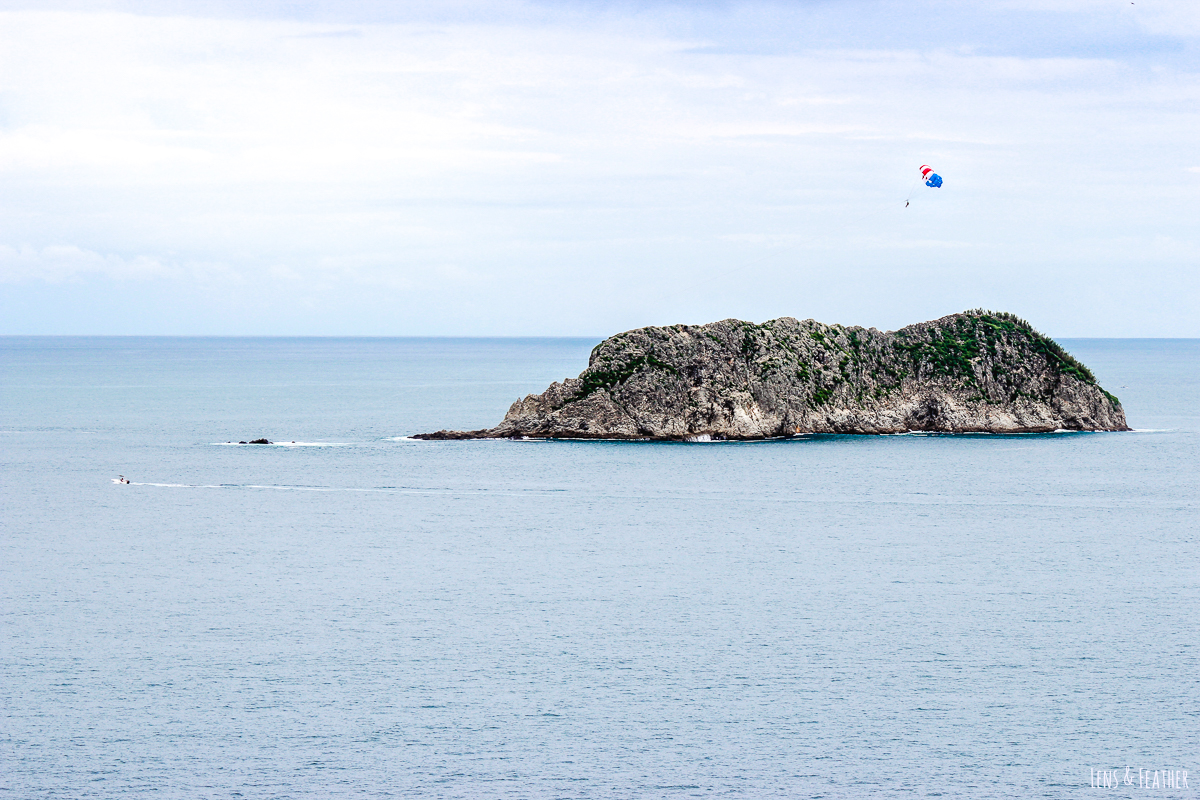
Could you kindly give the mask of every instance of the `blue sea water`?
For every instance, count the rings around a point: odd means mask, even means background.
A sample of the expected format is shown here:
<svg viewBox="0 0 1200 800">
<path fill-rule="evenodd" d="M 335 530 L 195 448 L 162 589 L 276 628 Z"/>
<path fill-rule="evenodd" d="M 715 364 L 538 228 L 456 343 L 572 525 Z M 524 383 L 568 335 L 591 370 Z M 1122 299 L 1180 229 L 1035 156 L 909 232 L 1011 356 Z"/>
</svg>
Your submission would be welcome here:
<svg viewBox="0 0 1200 800">
<path fill-rule="evenodd" d="M 745 798 L 1195 796 L 1200 780 L 1200 515 L 1200 340 L 1079 340 L 1063 342 L 1122 400 L 1135 433 L 1002 436 L 814 437 L 768 443 L 422 442 L 401 438 L 415 432 L 494 425 L 514 399 L 582 370 L 593 340 L 0 338 L 0 798 Z M 1188 789 L 1139 789 L 1138 770 L 1188 770 Z M 1133 784 L 1093 790 L 1093 771 L 1129 769 Z M 287 446 L 224 445 L 263 436 Z"/>
</svg>

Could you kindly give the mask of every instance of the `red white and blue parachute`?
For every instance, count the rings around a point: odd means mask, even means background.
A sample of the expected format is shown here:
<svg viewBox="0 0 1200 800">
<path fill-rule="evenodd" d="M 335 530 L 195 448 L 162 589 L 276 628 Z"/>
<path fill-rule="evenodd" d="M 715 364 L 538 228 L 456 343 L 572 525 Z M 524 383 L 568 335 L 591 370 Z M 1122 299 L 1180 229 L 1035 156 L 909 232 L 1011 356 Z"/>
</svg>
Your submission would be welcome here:
<svg viewBox="0 0 1200 800">
<path fill-rule="evenodd" d="M 938 188 L 942 186 L 943 180 L 938 174 L 934 173 L 933 168 L 927 164 L 920 167 L 920 172 L 926 186 L 933 188 Z"/>
</svg>

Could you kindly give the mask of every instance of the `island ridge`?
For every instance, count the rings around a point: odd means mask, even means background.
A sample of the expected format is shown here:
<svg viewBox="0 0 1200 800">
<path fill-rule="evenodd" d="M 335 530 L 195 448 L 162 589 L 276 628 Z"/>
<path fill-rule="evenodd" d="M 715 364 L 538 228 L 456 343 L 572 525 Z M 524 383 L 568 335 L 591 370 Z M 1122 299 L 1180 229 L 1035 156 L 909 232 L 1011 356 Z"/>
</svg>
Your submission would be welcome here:
<svg viewBox="0 0 1200 800">
<path fill-rule="evenodd" d="M 419 434 L 418 439 L 556 438 L 672 440 L 751 440 L 811 433 L 884 434 L 914 431 L 1017 433 L 1129 430 L 1120 401 L 1100 387 L 1092 373 L 1052 340 L 1012 314 L 973 310 L 887 332 L 784 317 L 759 324 L 732 319 L 696 326 L 645 327 L 612 336 L 593 348 L 587 368 L 579 375 L 514 403 L 501 423 L 490 429 Z"/>
</svg>

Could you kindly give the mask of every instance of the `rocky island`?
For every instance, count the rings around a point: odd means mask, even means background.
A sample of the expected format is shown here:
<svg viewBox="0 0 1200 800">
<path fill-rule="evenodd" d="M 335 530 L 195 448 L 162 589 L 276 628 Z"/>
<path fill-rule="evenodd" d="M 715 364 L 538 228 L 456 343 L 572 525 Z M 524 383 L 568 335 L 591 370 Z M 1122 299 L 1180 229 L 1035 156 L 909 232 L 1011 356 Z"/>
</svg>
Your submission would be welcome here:
<svg viewBox="0 0 1200 800">
<path fill-rule="evenodd" d="M 641 328 L 610 337 L 595 347 L 581 376 L 554 383 L 544 392 L 515 402 L 497 427 L 473 431 L 442 431 L 415 436 L 420 439 L 560 438 L 676 440 L 750 440 L 810 433 L 881 434 L 913 431 L 1018 433 L 1128 430 L 1121 403 L 1099 385 L 1090 371 L 1055 342 L 1011 314 L 974 310 L 888 332 L 784 317 L 759 324 L 731 319 L 708 324 Z"/>
</svg>

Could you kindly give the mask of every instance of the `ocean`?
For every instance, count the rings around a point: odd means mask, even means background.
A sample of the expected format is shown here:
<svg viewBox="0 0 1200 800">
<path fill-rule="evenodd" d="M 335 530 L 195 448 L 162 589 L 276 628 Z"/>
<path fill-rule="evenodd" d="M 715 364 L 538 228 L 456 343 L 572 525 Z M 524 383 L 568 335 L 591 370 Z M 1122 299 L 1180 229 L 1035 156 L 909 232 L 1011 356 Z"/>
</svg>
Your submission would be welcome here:
<svg viewBox="0 0 1200 800">
<path fill-rule="evenodd" d="M 416 432 L 495 425 L 513 400 L 580 372 L 596 339 L 20 338 L 0 337 L 0 798 L 788 798 L 1194 796 L 1200 783 L 1200 340 L 1061 340 L 1124 403 L 1132 434 L 821 436 L 758 443 L 424 442 L 405 438 Z M 230 445 L 265 436 L 277 446 Z"/>
</svg>

